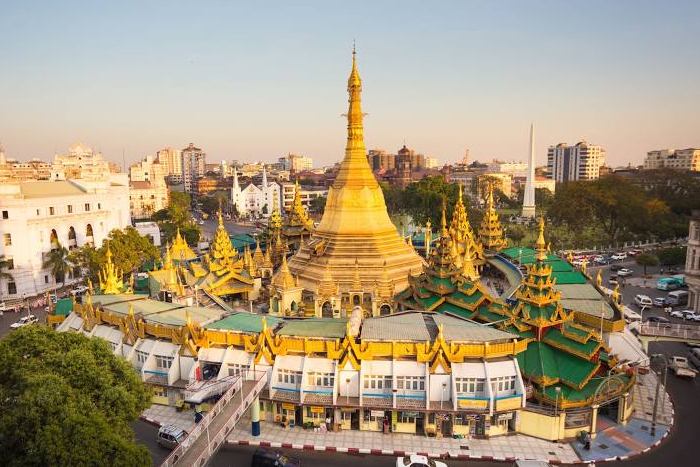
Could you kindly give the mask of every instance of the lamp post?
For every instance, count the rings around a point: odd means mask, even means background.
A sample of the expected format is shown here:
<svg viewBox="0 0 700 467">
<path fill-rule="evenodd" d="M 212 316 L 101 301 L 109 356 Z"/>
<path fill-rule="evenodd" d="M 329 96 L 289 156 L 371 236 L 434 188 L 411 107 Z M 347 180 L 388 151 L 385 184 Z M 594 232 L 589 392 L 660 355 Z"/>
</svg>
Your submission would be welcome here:
<svg viewBox="0 0 700 467">
<path fill-rule="evenodd" d="M 349 388 L 350 378 L 346 378 L 345 382 L 346 384 L 346 404 L 350 405 L 349 404 Z"/>
<path fill-rule="evenodd" d="M 440 403 L 440 410 L 444 409 L 443 408 L 443 402 L 445 398 L 445 393 L 447 384 L 444 381 L 442 384 L 442 395 Z"/>
<path fill-rule="evenodd" d="M 559 386 L 555 387 L 555 402 L 554 413 L 555 419 L 558 415 L 558 404 L 559 396 L 561 391 L 561 387 L 557 387 Z"/>
<path fill-rule="evenodd" d="M 652 421 L 650 433 L 651 436 L 655 436 L 656 430 L 656 422 L 658 402 L 659 390 L 660 385 L 659 376 L 653 368 L 653 359 L 662 359 L 664 366 L 663 365 L 664 377 L 663 381 L 664 391 L 665 391 L 668 361 L 664 354 L 653 354 L 651 357 L 650 365 L 652 369 L 657 376 L 657 383 L 655 393 L 653 409 L 652 416 Z M 665 392 L 664 393 L 664 400 L 665 398 Z M 663 400 L 662 403 L 663 406 Z"/>
</svg>

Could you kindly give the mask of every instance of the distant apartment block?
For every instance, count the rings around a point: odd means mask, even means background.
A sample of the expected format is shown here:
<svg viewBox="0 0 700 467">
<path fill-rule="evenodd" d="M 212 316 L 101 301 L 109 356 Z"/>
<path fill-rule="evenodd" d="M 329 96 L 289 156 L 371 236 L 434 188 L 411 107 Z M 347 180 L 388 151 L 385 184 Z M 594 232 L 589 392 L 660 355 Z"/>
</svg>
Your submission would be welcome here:
<svg viewBox="0 0 700 467">
<path fill-rule="evenodd" d="M 176 184 L 182 183 L 182 155 L 180 150 L 177 150 L 167 147 L 157 152 L 157 159 L 164 169 L 165 175 L 171 183 Z"/>
<path fill-rule="evenodd" d="M 285 170 L 297 173 L 302 171 L 311 170 L 313 165 L 313 162 L 311 158 L 304 156 L 290 153 L 287 156 L 281 157 L 278 160 L 282 170 Z"/>
<path fill-rule="evenodd" d="M 686 171 L 700 171 L 700 149 L 692 148 L 678 150 L 668 149 L 651 151 L 647 152 L 643 168 L 646 170 L 667 168 Z"/>
<path fill-rule="evenodd" d="M 561 143 L 555 146 L 550 146 L 548 150 L 548 160 L 547 164 L 548 172 L 548 177 L 558 182 L 564 182 L 582 180 L 593 180 L 599 178 L 600 174 L 600 167 L 605 163 L 605 150 L 600 146 L 590 144 L 584 141 L 582 141 L 573 146 L 569 146 L 565 143 Z"/>
<path fill-rule="evenodd" d="M 193 143 L 190 143 L 189 146 L 181 151 L 182 157 L 182 175 L 185 192 L 192 192 L 197 190 L 197 179 L 205 175 L 206 155 L 202 149 L 195 147 Z"/>
<path fill-rule="evenodd" d="M 149 155 L 145 159 L 131 166 L 129 174 L 129 184 L 130 212 L 132 219 L 141 219 L 148 218 L 156 212 L 169 206 L 169 192 L 165 180 L 165 173 L 163 165 L 156 159 Z"/>
</svg>

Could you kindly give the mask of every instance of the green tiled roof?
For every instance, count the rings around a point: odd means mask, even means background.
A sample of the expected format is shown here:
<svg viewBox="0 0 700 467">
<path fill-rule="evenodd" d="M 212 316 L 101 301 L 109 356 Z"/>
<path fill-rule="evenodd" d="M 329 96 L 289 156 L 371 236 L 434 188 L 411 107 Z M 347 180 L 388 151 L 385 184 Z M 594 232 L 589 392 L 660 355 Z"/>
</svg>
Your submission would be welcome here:
<svg viewBox="0 0 700 467">
<path fill-rule="evenodd" d="M 517 259 L 519 255 L 520 256 L 531 256 L 537 253 L 535 250 L 528 248 L 511 247 L 501 251 L 501 254 L 508 257 Z"/>
<path fill-rule="evenodd" d="M 450 303 L 445 302 L 440 305 L 434 310 L 440 313 L 451 313 L 463 317 L 469 318 L 475 313 L 468 310 L 458 306 Z"/>
<path fill-rule="evenodd" d="M 263 316 L 249 313 L 236 313 L 222 319 L 204 326 L 204 327 L 208 329 L 237 331 L 251 333 L 258 333 L 262 331 L 262 322 Z M 272 316 L 264 316 L 268 327 L 274 329 L 283 320 Z"/>
<path fill-rule="evenodd" d="M 553 349 L 542 342 L 534 341 L 528 345 L 526 351 L 522 352 L 517 355 L 518 362 L 523 375 L 537 378 L 541 377 L 554 378 L 558 377 L 557 364 Z"/>
<path fill-rule="evenodd" d="M 566 352 L 558 350 L 560 351 L 554 351 L 555 359 L 557 363 L 558 375 L 561 380 L 569 383 L 577 387 L 581 385 L 591 374 L 596 368 L 596 364 L 579 358 Z"/>
<path fill-rule="evenodd" d="M 587 279 L 585 277 L 581 272 L 577 271 L 572 271 L 568 272 L 553 272 L 552 277 L 556 279 L 556 285 L 573 284 L 583 284 L 587 283 Z"/>
<path fill-rule="evenodd" d="M 596 350 L 599 344 L 595 339 L 591 339 L 585 344 L 583 344 L 568 338 L 562 334 L 560 330 L 556 328 L 550 328 L 544 336 L 542 340 L 547 343 L 551 343 L 554 345 L 562 346 L 565 348 L 570 349 L 590 357 Z"/>
<path fill-rule="evenodd" d="M 294 336 L 303 336 L 323 338 L 343 338 L 346 333 L 346 327 L 347 319 L 337 318 L 308 318 L 285 321 L 282 327 L 276 334 Z"/>
</svg>

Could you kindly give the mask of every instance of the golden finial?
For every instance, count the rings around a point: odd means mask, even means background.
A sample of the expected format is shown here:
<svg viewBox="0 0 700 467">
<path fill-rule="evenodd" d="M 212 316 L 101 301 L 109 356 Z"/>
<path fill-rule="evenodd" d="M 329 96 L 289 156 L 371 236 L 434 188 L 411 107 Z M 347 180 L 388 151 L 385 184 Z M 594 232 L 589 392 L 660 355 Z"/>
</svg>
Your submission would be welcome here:
<svg viewBox="0 0 700 467">
<path fill-rule="evenodd" d="M 598 287 L 601 287 L 602 285 L 602 276 L 600 268 L 598 271 L 596 280 Z"/>
<path fill-rule="evenodd" d="M 619 284 L 616 284 L 612 294 L 612 298 L 616 304 L 619 300 Z"/>
<path fill-rule="evenodd" d="M 447 225 L 446 218 L 446 203 L 444 198 L 443 197 L 442 213 L 442 217 L 441 221 L 442 227 L 442 235 L 444 236 L 448 235 Z"/>
<path fill-rule="evenodd" d="M 574 260 L 573 255 L 571 251 L 570 250 L 568 254 L 568 258 L 567 258 L 569 263 L 573 263 Z"/>
<path fill-rule="evenodd" d="M 539 235 L 536 243 L 536 247 L 538 251 L 536 258 L 543 261 L 546 260 L 545 246 L 544 233 L 544 229 L 545 225 L 543 216 L 540 216 L 539 227 Z"/>
</svg>

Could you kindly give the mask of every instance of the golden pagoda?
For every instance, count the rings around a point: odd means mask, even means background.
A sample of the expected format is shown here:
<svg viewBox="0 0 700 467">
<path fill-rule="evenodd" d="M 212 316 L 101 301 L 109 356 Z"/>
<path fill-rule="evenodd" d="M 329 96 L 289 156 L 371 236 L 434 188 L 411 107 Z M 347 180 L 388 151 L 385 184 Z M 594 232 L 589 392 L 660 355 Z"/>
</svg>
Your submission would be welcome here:
<svg viewBox="0 0 700 467">
<path fill-rule="evenodd" d="M 494 207 L 493 192 L 493 185 L 489 183 L 487 194 L 487 208 L 478 231 L 479 236 L 482 246 L 486 249 L 496 252 L 500 251 L 507 246 L 507 241 L 503 234 L 503 229 L 500 223 L 498 215 Z"/>
<path fill-rule="evenodd" d="M 347 141 L 345 155 L 335 180 L 329 191 L 323 218 L 309 239 L 288 262 L 291 273 L 298 275 L 300 286 L 311 292 L 315 292 L 329 269 L 332 276 L 339 284 L 339 293 L 346 297 L 354 284 L 356 260 L 363 292 L 361 304 L 366 311 L 370 308 L 371 291 L 385 272 L 397 291 L 407 287 L 409 273 L 419 273 L 424 261 L 399 235 L 388 215 L 383 193 L 368 164 L 363 137 L 363 116 L 360 99 L 362 85 L 357 66 L 356 53 L 353 49 L 352 69 L 348 80 L 349 108 L 347 115 Z"/>
<path fill-rule="evenodd" d="M 468 219 L 466 208 L 463 202 L 462 188 L 460 184 L 459 189 L 459 196 L 456 204 L 454 208 L 453 215 L 450 227 L 450 232 L 456 252 L 455 261 L 456 265 L 461 268 L 465 255 L 469 254 L 474 264 L 478 267 L 484 266 L 485 262 L 483 248 L 480 242 L 476 241 L 474 233 Z"/>
</svg>

